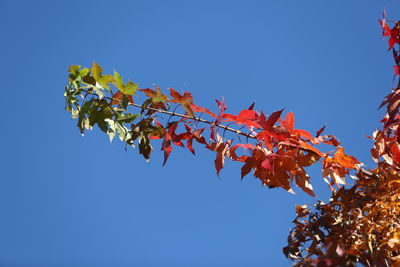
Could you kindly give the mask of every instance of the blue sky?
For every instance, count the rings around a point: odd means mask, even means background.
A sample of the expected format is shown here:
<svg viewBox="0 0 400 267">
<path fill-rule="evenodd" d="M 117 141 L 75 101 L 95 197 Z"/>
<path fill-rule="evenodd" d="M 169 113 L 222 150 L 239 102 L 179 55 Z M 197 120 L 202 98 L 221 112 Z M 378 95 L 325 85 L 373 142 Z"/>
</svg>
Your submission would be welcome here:
<svg viewBox="0 0 400 267">
<path fill-rule="evenodd" d="M 281 190 L 262 188 L 259 181 L 249 176 L 241 182 L 239 165 L 229 161 L 218 179 L 213 168 L 213 153 L 199 150 L 196 157 L 181 149 L 175 149 L 166 166 L 162 167 L 162 155 L 157 148 L 149 165 L 134 151 L 125 152 L 122 145 L 117 142 L 110 144 L 107 136 L 96 130 L 82 137 L 64 107 L 63 93 L 69 64 L 90 65 L 95 60 L 109 72 L 115 69 L 144 88 L 155 83 L 164 88 L 169 87 L 191 91 L 197 104 L 214 109 L 214 99 L 224 96 L 231 113 L 237 112 L 256 101 L 256 106 L 269 113 L 282 108 L 295 112 L 297 126 L 314 132 L 327 123 L 327 131 L 337 136 L 350 154 L 373 166 L 369 157 L 370 141 L 364 137 L 376 128 L 384 112 L 376 110 L 382 99 L 390 91 L 393 63 L 377 21 L 386 5 L 389 18 L 398 19 L 400 5 L 397 1 L 109 1 L 1 1 L 0 6 L 2 97 L 2 109 L 0 197 L 0 266 L 276 266 L 290 266 L 281 252 L 290 228 L 296 203 L 312 203 L 317 201 L 298 190 L 295 196 Z M 327 200 L 330 192 L 321 179 L 320 169 L 311 170 L 313 184 L 319 199 Z"/>
</svg>

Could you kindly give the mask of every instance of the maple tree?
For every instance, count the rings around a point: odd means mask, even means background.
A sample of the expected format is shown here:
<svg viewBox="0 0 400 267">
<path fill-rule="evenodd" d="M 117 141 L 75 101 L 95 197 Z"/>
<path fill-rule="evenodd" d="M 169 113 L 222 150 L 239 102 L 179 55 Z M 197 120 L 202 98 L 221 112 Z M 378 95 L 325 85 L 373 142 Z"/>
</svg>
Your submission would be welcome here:
<svg viewBox="0 0 400 267">
<path fill-rule="evenodd" d="M 138 148 L 140 154 L 149 162 L 155 141 L 160 143 L 166 164 L 174 146 L 185 147 L 195 155 L 194 142 L 215 153 L 214 165 L 217 175 L 222 171 L 226 159 L 240 162 L 242 179 L 251 172 L 262 184 L 270 188 L 280 187 L 292 193 L 295 185 L 311 196 L 315 196 L 306 167 L 316 164 L 321 164 L 323 178 L 332 190 L 332 196 L 328 204 L 318 201 L 313 212 L 305 205 L 296 207 L 297 216 L 294 221 L 295 226 L 288 238 L 288 246 L 283 249 L 285 256 L 294 261 L 296 266 L 354 266 L 358 262 L 368 266 L 385 266 L 400 265 L 400 174 L 400 117 L 398 113 L 400 102 L 400 84 L 386 97 L 381 106 L 387 106 L 387 113 L 382 122 L 382 129 L 375 131 L 371 138 L 374 142 L 371 154 L 377 166 L 373 169 L 367 169 L 354 157 L 347 154 L 334 135 L 324 134 L 325 126 L 313 134 L 305 130 L 295 128 L 295 118 L 292 112 L 284 114 L 282 109 L 268 115 L 254 109 L 254 104 L 235 115 L 228 112 L 224 99 L 216 100 L 217 113 L 196 104 L 190 91 L 181 93 L 170 87 L 168 94 L 159 87 L 139 89 L 139 85 L 131 81 L 125 83 L 119 73 L 103 74 L 103 70 L 95 61 L 89 69 L 74 65 L 69 68 L 69 80 L 65 90 L 66 108 L 77 121 L 81 134 L 97 125 L 99 129 L 108 135 L 111 142 L 116 136 L 128 147 Z M 393 22 L 394 26 L 390 28 L 385 17 L 380 21 L 384 36 L 389 36 L 389 47 L 395 59 L 395 78 L 400 74 L 400 59 L 394 45 L 399 44 L 400 22 Z M 354 186 L 347 188 L 345 179 L 350 176 L 355 178 Z M 321 147 L 328 148 L 325 152 Z"/>
</svg>

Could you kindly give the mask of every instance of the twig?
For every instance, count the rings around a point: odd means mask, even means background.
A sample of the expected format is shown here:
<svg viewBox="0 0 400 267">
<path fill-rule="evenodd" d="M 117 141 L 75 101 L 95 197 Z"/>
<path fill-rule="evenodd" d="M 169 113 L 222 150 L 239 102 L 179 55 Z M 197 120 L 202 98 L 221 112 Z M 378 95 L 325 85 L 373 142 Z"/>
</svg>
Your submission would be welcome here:
<svg viewBox="0 0 400 267">
<path fill-rule="evenodd" d="M 191 116 L 178 113 L 150 107 L 145 107 L 142 105 L 137 104 L 133 103 L 128 103 L 128 105 L 146 110 L 148 110 L 160 113 L 183 118 L 188 119 L 192 119 L 195 121 L 204 123 L 209 124 L 222 129 L 235 133 L 239 135 L 245 136 L 248 138 L 257 139 L 256 136 L 252 135 L 253 134 L 243 132 L 239 130 L 220 124 L 215 124 L 214 122 L 208 121 L 199 117 L 191 117 Z M 78 89 L 90 95 L 98 96 L 98 95 L 90 91 L 83 89 Z M 104 98 L 112 101 L 114 99 L 113 98 L 105 96 L 102 97 Z"/>
</svg>

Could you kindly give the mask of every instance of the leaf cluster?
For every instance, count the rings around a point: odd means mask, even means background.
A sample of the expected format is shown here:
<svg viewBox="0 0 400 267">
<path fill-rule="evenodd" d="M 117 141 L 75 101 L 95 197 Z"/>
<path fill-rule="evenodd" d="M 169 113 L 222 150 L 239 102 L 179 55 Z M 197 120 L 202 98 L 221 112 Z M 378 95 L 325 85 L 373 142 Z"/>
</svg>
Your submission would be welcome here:
<svg viewBox="0 0 400 267">
<path fill-rule="evenodd" d="M 345 178 L 351 171 L 359 168 L 357 159 L 345 154 L 338 140 L 332 135 L 323 134 L 325 126 L 313 135 L 307 131 L 295 128 L 295 116 L 291 111 L 282 117 L 283 109 L 267 115 L 262 111 L 254 111 L 254 104 L 236 114 L 227 113 L 227 106 L 223 100 L 216 100 L 217 112 L 195 104 L 191 92 L 181 93 L 169 87 L 169 94 L 163 93 L 160 87 L 139 89 L 137 84 L 130 81 L 124 83 L 120 74 L 115 71 L 113 75 L 103 74 L 103 70 L 95 61 L 90 69 L 72 65 L 69 70 L 69 80 L 65 90 L 66 108 L 77 121 L 77 125 L 82 135 L 96 125 L 109 136 L 111 142 L 116 135 L 127 147 L 138 148 L 140 154 L 149 162 L 153 148 L 153 144 L 158 138 L 161 142 L 161 149 L 164 153 L 164 165 L 175 146 L 185 147 L 195 155 L 194 143 L 215 153 L 214 167 L 218 176 L 223 168 L 227 158 L 242 164 L 241 171 L 242 178 L 251 172 L 262 184 L 272 188 L 278 187 L 294 193 L 292 186 L 296 185 L 310 195 L 315 196 L 306 167 L 321 162 L 323 176 L 331 188 L 345 184 Z M 318 148 L 321 143 L 333 147 L 333 151 L 323 152 Z"/>
<path fill-rule="evenodd" d="M 399 114 L 400 96 L 400 82 L 392 89 L 392 93 L 386 96 L 380 107 L 386 106 L 387 110 L 386 114 L 382 121 L 382 127 L 374 132 L 370 138 L 373 142 L 371 155 L 376 164 L 375 168 L 366 170 L 360 168 L 355 175 L 356 181 L 351 188 L 342 188 L 333 192 L 329 203 L 316 202 L 314 213 L 305 205 L 296 207 L 297 216 L 293 221 L 295 225 L 288 238 L 288 245 L 283 250 L 286 257 L 295 261 L 295 266 L 356 266 L 357 263 L 361 263 L 365 266 L 400 266 L 400 118 Z M 398 51 L 393 47 L 400 42 L 400 22 L 393 22 L 394 26 L 392 28 L 387 24 L 385 11 L 382 20 L 379 20 L 383 31 L 383 36 L 389 37 L 389 50 L 392 50 L 395 63 L 394 81 L 399 74 L 399 62 Z"/>
</svg>

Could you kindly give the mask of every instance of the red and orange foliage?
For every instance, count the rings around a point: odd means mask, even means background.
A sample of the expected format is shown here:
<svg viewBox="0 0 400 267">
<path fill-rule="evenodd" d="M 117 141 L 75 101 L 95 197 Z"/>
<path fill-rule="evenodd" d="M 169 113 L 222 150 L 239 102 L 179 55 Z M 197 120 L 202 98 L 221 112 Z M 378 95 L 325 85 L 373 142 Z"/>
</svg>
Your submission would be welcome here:
<svg viewBox="0 0 400 267">
<path fill-rule="evenodd" d="M 295 128 L 294 114 L 290 112 L 281 118 L 283 110 L 276 111 L 268 116 L 261 111 L 254 110 L 254 104 L 235 115 L 226 112 L 227 108 L 224 100 L 216 100 L 219 112 L 215 113 L 208 109 L 194 104 L 192 94 L 188 92 L 180 93 L 170 87 L 168 97 L 158 86 L 154 90 L 149 88 L 126 91 L 128 86 L 116 81 L 121 76 L 117 74 L 107 76 L 107 83 L 102 85 L 98 80 L 103 79 L 102 69 L 95 62 L 90 69 L 74 66 L 70 67 L 70 81 L 66 89 L 67 107 L 78 120 L 78 125 L 82 133 L 96 124 L 112 138 L 117 134 L 127 145 L 134 146 L 136 141 L 139 146 L 139 152 L 148 160 L 152 150 L 150 140 L 161 139 L 165 164 L 174 146 L 186 146 L 194 155 L 193 141 L 216 153 L 214 164 L 218 175 L 223 167 L 226 158 L 242 163 L 241 174 L 242 178 L 251 172 L 265 185 L 271 188 L 280 187 L 290 192 L 294 183 L 310 195 L 314 194 L 305 168 L 321 160 L 324 176 L 330 179 L 329 186 L 345 184 L 344 179 L 351 169 L 359 169 L 358 162 L 355 158 L 345 154 L 335 136 L 323 134 L 324 126 L 314 135 L 304 130 Z M 334 147 L 335 153 L 324 153 L 318 149 L 318 144 L 326 144 Z M 163 126 L 158 118 L 163 115 L 169 118 Z M 139 98 L 137 92 L 142 93 L 145 98 L 142 104 L 138 104 Z M 129 113 L 131 108 L 140 108 L 141 112 L 137 114 Z M 184 114 L 174 112 L 179 106 L 183 108 Z M 246 131 L 234 129 L 232 125 L 246 129 Z M 199 128 L 199 123 L 207 124 L 207 127 Z M 118 90 L 114 93 L 109 85 L 113 86 Z M 227 132 L 232 133 L 231 138 L 227 138 Z M 173 103 L 177 105 L 171 113 Z M 200 118 L 208 115 L 209 119 Z"/>
<path fill-rule="evenodd" d="M 168 96 L 159 87 L 139 89 L 137 84 L 129 81 L 125 84 L 118 73 L 103 75 L 101 67 L 94 62 L 91 68 L 70 67 L 69 81 L 65 91 L 66 107 L 78 121 L 78 126 L 82 134 L 96 125 L 112 139 L 116 136 L 127 146 L 136 147 L 146 160 L 150 159 L 153 142 L 160 142 L 166 164 L 174 146 L 185 147 L 195 155 L 194 143 L 215 153 L 215 171 L 219 175 L 227 158 L 241 163 L 241 178 L 251 173 L 269 188 L 280 187 L 292 193 L 294 184 L 310 195 L 315 196 L 306 167 L 321 162 L 322 176 L 334 193 L 328 204 L 318 202 L 314 213 L 305 206 L 297 206 L 295 225 L 288 238 L 288 246 L 284 248 L 285 255 L 296 262 L 296 266 L 355 266 L 356 261 L 368 266 L 400 266 L 400 189 L 400 118 L 398 114 L 400 102 L 400 85 L 386 97 L 381 106 L 387 106 L 387 114 L 383 120 L 383 127 L 370 137 L 374 142 L 371 154 L 377 165 L 375 169 L 368 170 L 355 158 L 347 154 L 334 135 L 323 134 L 325 127 L 313 134 L 305 130 L 295 128 L 295 116 L 291 111 L 282 116 L 283 110 L 275 111 L 269 115 L 254 109 L 254 104 L 235 115 L 228 113 L 224 100 L 216 100 L 217 113 L 195 104 L 191 92 L 180 93 L 170 87 Z M 389 47 L 393 52 L 395 63 L 395 76 L 399 75 L 400 60 L 395 45 L 399 43 L 399 22 L 394 22 L 394 27 L 389 27 L 385 17 L 380 21 L 384 36 L 389 36 Z M 345 180 L 351 171 L 357 178 L 353 187 L 347 188 Z M 319 144 L 331 146 L 330 152 L 321 151 Z M 182 107 L 182 114 L 176 111 Z"/>
<path fill-rule="evenodd" d="M 354 266 L 358 263 L 368 266 L 400 266 L 400 118 L 399 114 L 400 96 L 400 81 L 382 103 L 381 107 L 386 106 L 387 112 L 382 121 L 382 128 L 374 132 L 371 138 L 374 142 L 371 152 L 372 158 L 377 163 L 374 169 L 358 169 L 355 184 L 349 188 L 343 187 L 333 192 L 330 200 L 327 204 L 319 202 L 315 205 L 316 211 L 312 213 L 306 205 L 296 207 L 297 216 L 294 221 L 295 227 L 291 232 L 288 238 L 288 246 L 284 248 L 285 256 L 297 262 L 294 266 Z M 383 30 L 383 36 L 389 36 L 389 50 L 392 50 L 395 62 L 395 77 L 399 75 L 399 64 L 398 51 L 393 47 L 400 42 L 400 22 L 395 22 L 391 29 L 387 23 L 385 12 L 383 20 L 379 20 Z M 348 162 L 353 162 L 349 158 Z"/>
</svg>

